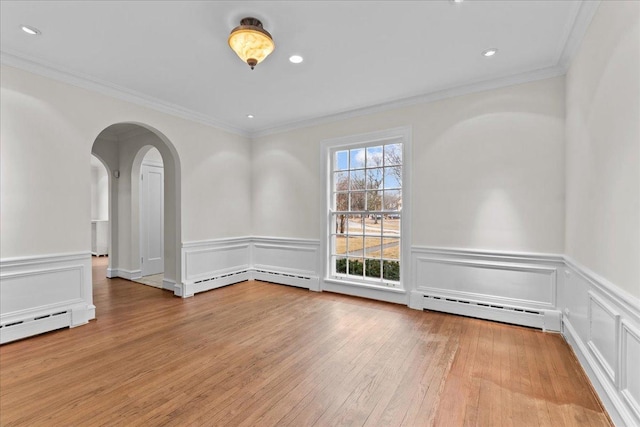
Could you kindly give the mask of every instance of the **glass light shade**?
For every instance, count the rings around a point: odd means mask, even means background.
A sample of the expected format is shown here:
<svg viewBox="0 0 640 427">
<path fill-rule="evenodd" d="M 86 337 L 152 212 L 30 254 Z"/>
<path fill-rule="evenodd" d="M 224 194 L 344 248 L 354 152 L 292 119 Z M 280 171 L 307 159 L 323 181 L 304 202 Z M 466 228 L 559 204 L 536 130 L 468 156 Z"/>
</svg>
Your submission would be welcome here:
<svg viewBox="0 0 640 427">
<path fill-rule="evenodd" d="M 252 25 L 240 25 L 231 32 L 228 41 L 230 47 L 237 55 L 253 69 L 258 64 L 264 60 L 275 49 L 275 45 L 272 39 L 268 33 L 260 27 Z"/>
</svg>

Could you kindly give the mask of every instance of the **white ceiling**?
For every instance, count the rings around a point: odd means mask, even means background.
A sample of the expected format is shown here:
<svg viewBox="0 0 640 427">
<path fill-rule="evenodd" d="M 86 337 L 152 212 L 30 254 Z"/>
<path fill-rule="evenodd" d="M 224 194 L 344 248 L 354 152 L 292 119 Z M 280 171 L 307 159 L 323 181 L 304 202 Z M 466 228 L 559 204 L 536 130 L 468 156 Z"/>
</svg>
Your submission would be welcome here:
<svg viewBox="0 0 640 427">
<path fill-rule="evenodd" d="M 349 112 L 354 114 L 401 100 L 415 100 L 486 86 L 562 74 L 571 53 L 595 9 L 594 2 L 559 0 L 505 0 L 491 1 L 469 0 L 457 5 L 447 0 L 415 1 L 88 1 L 1 1 L 0 42 L 3 63 L 44 73 L 137 102 L 245 134 L 258 134 Z M 245 15 L 258 17 L 273 36 L 277 50 L 253 71 L 228 48 L 227 36 Z M 39 28 L 41 36 L 28 36 L 19 27 L 24 24 Z M 494 58 L 485 58 L 480 53 L 491 46 L 500 49 Z M 297 66 L 287 61 L 291 54 L 301 54 L 305 61 Z"/>
</svg>

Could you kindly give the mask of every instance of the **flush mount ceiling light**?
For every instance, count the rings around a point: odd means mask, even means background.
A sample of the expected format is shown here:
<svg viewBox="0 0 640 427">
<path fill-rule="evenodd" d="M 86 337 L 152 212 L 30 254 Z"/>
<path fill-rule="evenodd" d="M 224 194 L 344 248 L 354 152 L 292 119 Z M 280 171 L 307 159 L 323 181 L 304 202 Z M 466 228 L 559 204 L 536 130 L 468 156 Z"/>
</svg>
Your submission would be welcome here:
<svg viewBox="0 0 640 427">
<path fill-rule="evenodd" d="M 249 119 L 253 119 L 254 117 L 255 116 L 251 114 L 247 114 L 246 118 L 247 117 Z"/>
<path fill-rule="evenodd" d="M 495 48 L 491 48 L 482 52 L 482 55 L 486 57 L 491 57 L 495 55 L 498 51 L 499 50 Z"/>
<path fill-rule="evenodd" d="M 237 55 L 253 69 L 258 64 L 264 60 L 275 49 L 275 45 L 271 36 L 263 27 L 262 22 L 255 18 L 248 17 L 242 19 L 239 26 L 232 30 L 228 40 L 228 44 Z"/>
<path fill-rule="evenodd" d="M 30 35 L 40 35 L 41 33 L 39 30 L 33 27 L 25 25 L 21 25 L 20 28 L 26 33 Z"/>
</svg>

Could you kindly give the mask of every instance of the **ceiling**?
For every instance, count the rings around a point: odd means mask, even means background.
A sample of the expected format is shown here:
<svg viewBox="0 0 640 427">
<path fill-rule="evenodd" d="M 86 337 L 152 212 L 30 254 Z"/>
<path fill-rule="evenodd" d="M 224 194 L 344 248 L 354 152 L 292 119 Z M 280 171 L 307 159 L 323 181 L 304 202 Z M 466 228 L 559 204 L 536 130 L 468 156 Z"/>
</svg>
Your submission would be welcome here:
<svg viewBox="0 0 640 427">
<path fill-rule="evenodd" d="M 588 23 L 586 9 L 595 10 L 594 2 L 583 1 L 469 0 L 457 4 L 447 0 L 415 1 L 89 1 L 4 1 L 0 2 L 0 47 L 3 63 L 49 75 L 128 100 L 247 135 L 254 135 L 394 105 L 493 86 L 563 74 L 571 52 Z M 276 41 L 276 51 L 252 71 L 227 46 L 228 33 L 247 15 L 260 19 Z M 19 29 L 22 24 L 38 28 L 42 35 L 30 36 Z M 304 56 L 304 62 L 295 66 L 287 59 L 295 53 Z M 494 57 L 486 58 L 480 53 L 489 48 L 500 49 Z"/>
</svg>

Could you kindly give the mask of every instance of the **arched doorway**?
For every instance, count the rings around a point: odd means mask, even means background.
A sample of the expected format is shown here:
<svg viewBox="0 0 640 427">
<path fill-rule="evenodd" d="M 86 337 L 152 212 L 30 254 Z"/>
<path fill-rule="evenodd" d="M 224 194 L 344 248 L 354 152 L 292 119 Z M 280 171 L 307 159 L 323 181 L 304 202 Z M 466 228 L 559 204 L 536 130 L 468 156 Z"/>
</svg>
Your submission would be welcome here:
<svg viewBox="0 0 640 427">
<path fill-rule="evenodd" d="M 92 154 L 101 159 L 110 171 L 109 177 L 110 185 L 109 204 L 110 232 L 109 265 L 106 277 L 120 277 L 131 280 L 141 276 L 142 270 L 140 236 L 140 207 L 139 198 L 140 184 L 138 180 L 141 164 L 145 154 L 152 148 L 156 148 L 162 159 L 164 169 L 163 208 L 163 268 L 164 278 L 162 287 L 182 297 L 180 243 L 181 239 L 180 190 L 180 165 L 179 158 L 174 146 L 161 132 L 145 124 L 128 122 L 114 124 L 104 129 L 96 138 L 92 147 Z"/>
</svg>

